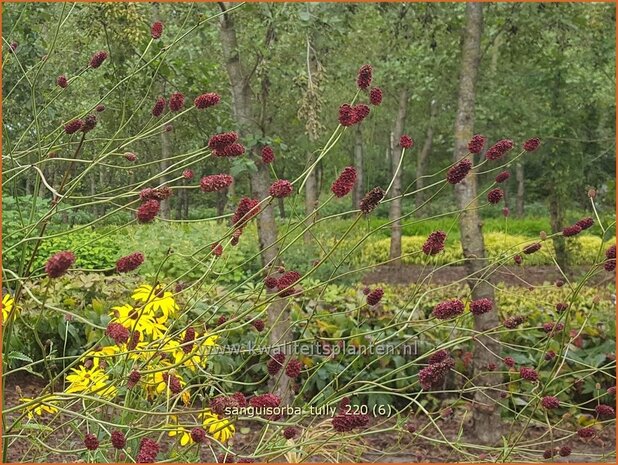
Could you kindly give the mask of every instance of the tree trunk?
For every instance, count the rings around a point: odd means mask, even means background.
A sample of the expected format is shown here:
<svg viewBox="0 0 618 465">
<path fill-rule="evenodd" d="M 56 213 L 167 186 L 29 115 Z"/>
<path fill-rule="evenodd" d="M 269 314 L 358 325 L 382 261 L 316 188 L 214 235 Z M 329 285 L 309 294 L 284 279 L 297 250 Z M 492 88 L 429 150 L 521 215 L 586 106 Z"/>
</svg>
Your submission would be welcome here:
<svg viewBox="0 0 618 465">
<path fill-rule="evenodd" d="M 363 147 L 361 124 L 357 124 L 354 132 L 355 144 L 354 142 L 353 160 L 353 164 L 357 172 L 357 179 L 352 192 L 352 209 L 357 209 L 361 200 L 364 195 L 364 170 Z"/>
<path fill-rule="evenodd" d="M 170 156 L 171 150 L 169 134 L 167 131 L 162 131 L 161 136 L 161 160 L 159 164 L 161 172 L 161 175 L 158 182 L 162 185 L 167 182 L 167 176 L 164 171 L 169 167 L 168 160 Z M 160 217 L 166 219 L 170 219 L 170 199 L 165 199 L 160 202 Z"/>
<path fill-rule="evenodd" d="M 517 184 L 516 201 L 516 216 L 521 219 L 524 215 L 524 170 L 523 163 L 516 163 L 516 180 Z"/>
<path fill-rule="evenodd" d="M 217 192 L 216 199 L 216 209 L 218 218 L 216 222 L 220 224 L 224 221 L 222 217 L 225 213 L 225 209 L 227 204 L 228 198 L 228 193 L 229 187 Z"/>
<path fill-rule="evenodd" d="M 552 235 L 553 234 L 561 232 L 564 224 L 563 211 L 559 195 L 553 188 L 550 188 L 549 203 L 550 222 Z M 564 236 L 559 234 L 551 238 L 554 248 L 557 262 L 564 273 L 568 273 L 568 253 Z"/>
<path fill-rule="evenodd" d="M 312 169 L 308 175 L 305 185 L 305 214 L 307 218 L 307 226 L 316 220 L 316 215 L 314 212 L 318 205 L 317 173 L 317 167 Z M 305 244 L 311 243 L 312 239 L 312 235 L 310 231 L 305 231 L 303 236 Z M 310 152 L 307 156 L 307 163 L 310 167 L 315 161 L 315 156 Z"/>
<path fill-rule="evenodd" d="M 220 20 L 220 34 L 226 69 L 230 80 L 233 102 L 233 113 L 239 128 L 240 137 L 244 137 L 261 132 L 256 123 L 251 104 L 251 91 L 246 73 L 241 62 L 239 54 L 236 27 L 231 15 L 225 12 L 228 8 L 229 3 L 220 1 L 219 5 L 224 13 Z M 279 248 L 277 242 L 277 228 L 272 203 L 265 206 L 257 218 L 258 235 L 261 253 L 262 264 L 266 273 L 278 262 Z M 286 299 L 282 298 L 272 302 L 268 308 L 268 315 L 270 343 L 276 347 L 280 347 L 285 351 L 289 351 L 291 339 L 291 326 L 289 312 L 285 306 Z M 252 193 L 260 199 L 267 197 L 270 183 L 268 166 L 261 162 L 258 151 L 257 145 L 254 149 L 257 172 L 251 174 L 250 180 Z M 274 391 L 282 398 L 284 403 L 289 403 L 291 397 L 289 377 L 281 376 Z M 265 93 L 262 88 L 262 105 L 266 108 Z"/>
<path fill-rule="evenodd" d="M 425 179 L 422 177 L 426 174 L 428 161 L 432 149 L 435 120 L 438 107 L 436 99 L 432 99 L 430 106 L 430 115 L 425 140 L 421 151 L 418 156 L 417 161 L 416 184 L 417 193 L 416 194 L 416 203 L 417 215 L 420 215 L 420 209 L 426 198 L 425 191 L 420 190 L 425 186 Z"/>
<path fill-rule="evenodd" d="M 479 275 L 487 263 L 480 219 L 477 212 L 476 191 L 476 174 L 474 170 L 463 181 L 455 186 L 455 194 L 458 207 L 462 211 L 459 220 L 460 231 L 468 284 L 471 290 L 472 299 L 489 298 L 494 302 L 494 310 L 479 316 L 474 316 L 474 328 L 479 333 L 499 325 L 493 286 Z M 462 51 L 462 59 L 457 112 L 455 126 L 455 140 L 454 161 L 468 155 L 467 144 L 473 134 L 474 124 L 475 90 L 480 59 L 480 45 L 482 29 L 482 3 L 467 3 L 466 8 L 466 21 Z M 473 433 L 482 444 L 495 444 L 499 439 L 502 428 L 497 391 L 490 388 L 501 383 L 501 375 L 487 370 L 489 363 L 498 363 L 499 359 L 494 354 L 500 354 L 500 343 L 480 334 L 476 339 L 473 352 L 475 376 L 477 388 L 474 395 L 473 424 Z"/>
<path fill-rule="evenodd" d="M 408 91 L 405 89 L 400 92 L 398 112 L 394 123 L 392 148 L 391 155 L 391 168 L 392 184 L 389 195 L 392 200 L 390 205 L 389 214 L 389 218 L 391 221 L 391 237 L 389 258 L 393 260 L 392 264 L 399 265 L 402 251 L 402 247 L 401 243 L 402 239 L 401 224 L 402 205 L 401 198 L 401 183 L 403 168 L 403 161 L 399 170 L 398 167 L 402 159 L 402 148 L 398 143 L 403 133 L 407 111 L 408 97 Z"/>
</svg>

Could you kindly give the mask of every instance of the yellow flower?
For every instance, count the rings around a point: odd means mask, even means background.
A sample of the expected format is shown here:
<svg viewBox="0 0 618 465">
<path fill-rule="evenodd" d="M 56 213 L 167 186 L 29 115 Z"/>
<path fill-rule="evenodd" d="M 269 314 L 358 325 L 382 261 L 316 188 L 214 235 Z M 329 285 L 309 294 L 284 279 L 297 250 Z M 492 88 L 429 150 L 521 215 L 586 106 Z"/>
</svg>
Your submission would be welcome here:
<svg viewBox="0 0 618 465">
<path fill-rule="evenodd" d="M 10 314 L 12 319 L 18 311 L 18 308 L 16 308 L 12 315 L 11 312 L 14 306 L 14 300 L 8 292 L 4 296 L 1 303 L 2 307 L 2 321 L 4 322 L 8 320 Z"/>
<path fill-rule="evenodd" d="M 102 397 L 113 398 L 116 394 L 117 388 L 109 383 L 108 375 L 106 374 L 97 367 L 86 368 L 83 366 L 71 369 L 74 373 L 67 376 L 66 379 L 70 384 L 66 391 L 68 393 L 72 393 L 83 392 L 89 394 L 96 394 Z"/>
<path fill-rule="evenodd" d="M 54 406 L 53 406 L 52 402 L 58 399 L 54 396 L 49 396 L 45 398 L 37 399 L 37 402 L 30 405 L 24 406 L 24 411 L 27 412 L 27 417 L 31 420 L 34 416 L 34 414 L 41 416 L 47 413 L 50 414 L 58 413 L 58 409 Z M 23 397 L 19 399 L 21 402 L 28 403 L 32 402 L 35 399 Z"/>
<path fill-rule="evenodd" d="M 201 417 L 203 425 L 207 433 L 211 435 L 216 440 L 222 443 L 226 443 L 235 433 L 235 427 L 230 420 L 220 417 L 209 409 L 207 409 L 199 415 Z"/>
<path fill-rule="evenodd" d="M 166 291 L 162 291 L 162 287 L 158 286 L 155 288 L 147 284 L 143 284 L 136 289 L 132 296 L 132 298 L 139 302 L 145 303 L 144 308 L 146 312 L 155 316 L 159 310 L 162 315 L 155 318 L 161 323 L 165 322 L 169 317 L 174 315 L 178 311 L 178 307 L 173 297 L 172 292 Z"/>
<path fill-rule="evenodd" d="M 171 427 L 170 431 L 168 432 L 168 436 L 171 437 L 179 436 L 180 440 L 179 442 L 181 446 L 185 446 L 190 445 L 194 443 L 189 430 L 184 427 L 177 424 L 177 418 L 174 416 L 172 416 L 173 423 L 166 425 L 167 427 Z"/>
<path fill-rule="evenodd" d="M 131 331 L 139 331 L 141 335 L 151 336 L 154 339 L 158 339 L 164 336 L 167 329 L 163 322 L 158 320 L 145 309 L 138 309 L 128 304 L 121 306 L 112 307 L 110 314 L 114 321 L 118 322 Z"/>
<path fill-rule="evenodd" d="M 171 397 L 180 392 L 180 397 L 185 405 L 189 405 L 190 399 L 190 392 L 184 389 L 187 383 L 177 374 L 168 375 L 170 374 L 167 372 L 157 372 L 150 375 L 149 383 L 153 386 L 156 394 L 164 394 L 167 396 Z M 176 389 L 178 392 L 173 392 L 172 387 L 172 383 L 176 383 L 177 382 L 180 389 Z M 175 377 L 170 380 L 169 376 Z"/>
<path fill-rule="evenodd" d="M 89 359 L 91 359 L 93 363 L 93 368 L 99 368 L 101 361 L 109 362 L 110 358 L 111 358 L 121 352 L 121 348 L 115 345 L 109 346 L 96 348 L 84 353 L 82 357 L 82 361 Z"/>
</svg>

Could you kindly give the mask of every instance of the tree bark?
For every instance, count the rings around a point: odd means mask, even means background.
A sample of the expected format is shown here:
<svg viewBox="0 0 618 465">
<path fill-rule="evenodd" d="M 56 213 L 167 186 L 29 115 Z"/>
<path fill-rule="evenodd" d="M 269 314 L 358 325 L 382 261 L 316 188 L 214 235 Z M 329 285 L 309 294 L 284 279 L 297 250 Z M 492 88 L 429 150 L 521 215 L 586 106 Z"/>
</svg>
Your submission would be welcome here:
<svg viewBox="0 0 618 465">
<path fill-rule="evenodd" d="M 239 133 L 241 137 L 247 136 L 261 132 L 253 111 L 251 101 L 251 87 L 239 55 L 236 26 L 230 13 L 226 13 L 229 3 L 220 1 L 219 5 L 224 13 L 220 20 L 220 34 L 226 69 L 231 85 L 234 117 L 239 127 Z M 262 264 L 266 273 L 278 262 L 279 248 L 277 242 L 277 228 L 272 204 L 264 206 L 257 218 L 257 225 Z M 269 335 L 271 345 L 281 347 L 283 351 L 288 351 L 291 340 L 291 328 L 289 312 L 285 304 L 285 299 L 281 298 L 272 302 L 268 308 Z M 261 199 L 267 197 L 270 183 L 268 166 L 261 162 L 257 146 L 253 149 L 257 172 L 251 174 L 250 179 L 251 189 L 254 195 Z M 276 393 L 282 398 L 284 403 L 288 403 L 291 398 L 289 377 L 281 376 L 278 383 L 274 388 Z M 266 93 L 262 87 L 262 107 L 266 107 L 265 97 Z"/>
<path fill-rule="evenodd" d="M 391 222 L 391 236 L 389 257 L 392 261 L 392 265 L 399 265 L 402 251 L 402 247 L 401 216 L 402 212 L 401 191 L 401 183 L 403 168 L 403 161 L 399 170 L 398 169 L 399 165 L 402 160 L 403 149 L 399 144 L 400 137 L 402 136 L 407 112 L 408 98 L 408 91 L 405 89 L 400 92 L 399 99 L 399 106 L 393 129 L 393 147 L 391 153 L 391 168 L 392 184 L 389 195 L 392 200 L 390 204 L 389 214 L 389 218 Z"/>
<path fill-rule="evenodd" d="M 523 163 L 516 163 L 516 180 L 517 184 L 516 201 L 516 216 L 521 219 L 524 215 L 524 170 Z"/>
<path fill-rule="evenodd" d="M 316 220 L 316 215 L 314 212 L 318 205 L 317 173 L 317 167 L 312 169 L 308 175 L 305 185 L 305 214 L 307 218 L 307 226 Z M 312 235 L 310 231 L 305 231 L 303 235 L 305 244 L 310 244 L 312 240 Z M 315 158 L 312 153 L 308 153 L 307 158 L 307 166 L 311 166 L 315 162 Z"/>
<path fill-rule="evenodd" d="M 357 209 L 361 200 L 364 195 L 364 168 L 363 145 L 361 125 L 357 124 L 354 133 L 355 144 L 354 142 L 353 159 L 353 166 L 355 167 L 357 174 L 357 179 L 352 192 L 352 209 Z"/>
<path fill-rule="evenodd" d="M 564 225 L 563 210 L 560 200 L 559 194 L 552 188 L 550 188 L 549 202 L 550 224 L 552 234 L 558 233 L 562 231 Z M 568 253 L 564 236 L 557 234 L 552 239 L 556 257 L 556 260 L 563 272 L 568 273 Z"/>
<path fill-rule="evenodd" d="M 421 151 L 418 156 L 417 161 L 416 184 L 417 193 L 415 198 L 416 202 L 417 215 L 420 215 L 420 209 L 426 198 L 425 191 L 420 190 L 425 186 L 425 180 L 423 177 L 427 170 L 428 159 L 432 151 L 435 120 L 436 119 L 438 106 L 436 100 L 432 99 L 430 106 L 430 115 L 425 140 Z"/>
<path fill-rule="evenodd" d="M 464 253 L 468 284 L 471 290 L 472 299 L 489 298 L 494 302 L 493 311 L 474 317 L 474 328 L 479 334 L 476 338 L 473 352 L 475 376 L 477 388 L 474 395 L 473 424 L 473 433 L 481 443 L 494 444 L 499 440 L 502 427 L 497 392 L 490 387 L 501 384 L 501 375 L 487 370 L 489 363 L 499 363 L 500 346 L 498 342 L 479 333 L 498 326 L 498 315 L 493 288 L 480 274 L 487 263 L 480 219 L 477 212 L 476 194 L 477 190 L 476 174 L 474 170 L 463 181 L 455 186 L 455 194 L 458 208 L 462 210 L 459 221 L 462 248 Z M 455 125 L 455 140 L 454 161 L 468 155 L 467 144 L 473 134 L 476 84 L 480 59 L 480 45 L 483 20 L 481 3 L 467 3 L 459 87 L 458 106 Z"/>
</svg>

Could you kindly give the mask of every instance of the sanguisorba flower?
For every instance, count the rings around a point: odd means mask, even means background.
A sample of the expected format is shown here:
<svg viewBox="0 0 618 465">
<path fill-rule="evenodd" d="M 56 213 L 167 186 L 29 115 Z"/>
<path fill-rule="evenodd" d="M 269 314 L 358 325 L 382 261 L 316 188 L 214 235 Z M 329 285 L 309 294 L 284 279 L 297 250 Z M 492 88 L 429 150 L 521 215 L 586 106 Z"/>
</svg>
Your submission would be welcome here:
<svg viewBox="0 0 618 465">
<path fill-rule="evenodd" d="M 84 437 L 84 444 L 87 449 L 93 451 L 98 449 L 99 445 L 99 441 L 96 435 L 95 435 L 91 433 L 87 433 Z"/>
<path fill-rule="evenodd" d="M 499 159 L 503 156 L 510 150 L 513 148 L 513 141 L 506 139 L 502 139 L 494 144 L 494 145 L 487 150 L 485 157 L 489 160 L 495 160 Z"/>
<path fill-rule="evenodd" d="M 341 198 L 345 196 L 351 192 L 354 187 L 356 181 L 357 175 L 356 168 L 349 166 L 344 169 L 339 176 L 333 183 L 331 187 L 331 190 L 336 197 Z"/>
<path fill-rule="evenodd" d="M 238 134 L 235 132 L 224 132 L 226 133 L 221 133 L 211 136 L 208 142 L 208 147 L 213 150 L 217 150 L 219 151 L 223 150 L 228 146 L 234 143 L 238 140 Z"/>
<path fill-rule="evenodd" d="M 101 66 L 103 62 L 107 59 L 108 55 L 109 54 L 105 51 L 99 51 L 94 54 L 93 54 L 89 63 L 90 67 L 95 69 Z"/>
<path fill-rule="evenodd" d="M 65 274 L 68 270 L 74 263 L 76 258 L 72 251 L 62 251 L 58 252 L 48 259 L 45 266 L 45 271 L 50 278 L 56 278 L 60 277 Z"/>
<path fill-rule="evenodd" d="M 283 198 L 287 197 L 291 195 L 293 191 L 293 186 L 290 181 L 286 180 L 277 180 L 271 185 L 269 189 L 269 193 L 272 197 L 277 198 Z"/>
<path fill-rule="evenodd" d="M 510 175 L 511 174 L 507 171 L 503 171 L 496 176 L 495 181 L 497 183 L 501 183 L 509 179 Z"/>
<path fill-rule="evenodd" d="M 261 151 L 261 158 L 263 163 L 268 164 L 272 163 L 274 161 L 275 157 L 273 149 L 269 146 L 264 146 Z"/>
<path fill-rule="evenodd" d="M 142 438 L 136 460 L 137 463 L 154 463 L 159 452 L 160 447 L 157 442 L 149 438 Z"/>
<path fill-rule="evenodd" d="M 175 92 L 170 95 L 169 100 L 169 105 L 170 111 L 174 112 L 178 112 L 179 111 L 184 107 L 185 99 L 184 95 L 180 92 Z"/>
<path fill-rule="evenodd" d="M 111 436 L 111 442 L 113 447 L 117 449 L 122 449 L 125 447 L 126 443 L 126 438 L 124 434 L 120 431 L 116 430 L 117 431 L 112 431 Z"/>
<path fill-rule="evenodd" d="M 494 188 L 489 191 L 487 195 L 488 202 L 492 204 L 496 204 L 500 202 L 504 196 L 504 193 L 502 189 L 498 188 Z"/>
<path fill-rule="evenodd" d="M 470 153 L 475 154 L 479 154 L 482 150 L 484 146 L 486 139 L 486 137 L 482 135 L 478 134 L 472 137 L 468 144 L 468 149 Z"/>
<path fill-rule="evenodd" d="M 62 88 L 66 88 L 68 85 L 68 81 L 65 75 L 60 75 L 59 77 L 58 75 L 56 82 L 58 86 Z"/>
<path fill-rule="evenodd" d="M 213 438 L 223 444 L 225 444 L 235 433 L 235 426 L 231 421 L 216 414 L 209 409 L 205 409 L 199 416 L 201 418 L 203 426 L 207 433 Z"/>
<path fill-rule="evenodd" d="M 126 273 L 134 270 L 138 268 L 143 262 L 145 257 L 141 252 L 135 252 L 120 258 L 116 263 L 116 271 L 120 273 Z"/>
<path fill-rule="evenodd" d="M 452 299 L 441 302 L 435 306 L 432 313 L 434 317 L 441 320 L 445 320 L 453 318 L 463 313 L 465 307 L 463 302 L 458 299 Z"/>
<path fill-rule="evenodd" d="M 199 96 L 195 98 L 194 103 L 195 107 L 200 110 L 208 108 L 217 105 L 220 101 L 220 97 L 217 93 L 212 92 L 206 93 Z"/>
<path fill-rule="evenodd" d="M 285 372 L 288 377 L 294 379 L 300 376 L 302 369 L 302 365 L 301 361 L 296 358 L 291 358 L 288 362 L 286 366 Z"/>
<path fill-rule="evenodd" d="M 81 130 L 84 124 L 84 121 L 80 119 L 75 119 L 70 121 L 64 125 L 64 130 L 66 134 L 73 134 Z"/>
<path fill-rule="evenodd" d="M 408 135 L 405 134 L 400 137 L 399 145 L 403 148 L 406 149 L 411 148 L 414 144 L 414 142 L 412 138 Z"/>
<path fill-rule="evenodd" d="M 226 189 L 232 184 L 233 180 L 232 176 L 225 174 L 216 174 L 202 177 L 200 181 L 200 187 L 203 192 L 214 192 Z"/>
<path fill-rule="evenodd" d="M 370 64 L 365 64 L 359 69 L 357 77 L 357 86 L 361 89 L 365 90 L 369 88 L 372 80 L 372 68 Z"/>
<path fill-rule="evenodd" d="M 374 306 L 378 304 L 381 300 L 384 294 L 384 290 L 380 288 L 376 288 L 367 295 L 366 300 L 367 304 L 371 306 Z"/>
<path fill-rule="evenodd" d="M 160 117 L 163 113 L 167 105 L 167 102 L 165 98 L 161 96 L 159 96 L 155 102 L 152 108 L 151 113 L 154 117 Z"/>
<path fill-rule="evenodd" d="M 255 199 L 251 199 L 247 197 L 243 197 L 240 201 L 233 216 L 231 220 L 233 225 L 237 227 L 237 228 L 241 228 L 259 213 L 259 201 Z"/>
<path fill-rule="evenodd" d="M 447 235 L 444 231 L 438 230 L 431 233 L 428 238 L 423 245 L 422 249 L 423 253 L 430 256 L 435 255 L 444 250 L 444 246 Z"/>
<path fill-rule="evenodd" d="M 589 217 L 585 217 L 587 218 L 583 218 L 576 222 L 576 226 L 577 225 L 582 229 L 580 230 L 584 230 L 588 229 L 593 226 L 594 222 L 593 218 Z"/>
<path fill-rule="evenodd" d="M 96 115 L 92 114 L 90 114 L 84 118 L 82 128 L 81 126 L 81 131 L 85 133 L 89 132 L 95 128 L 97 124 L 97 120 Z"/>
<path fill-rule="evenodd" d="M 447 173 L 447 181 L 451 184 L 457 184 L 461 182 L 468 174 L 472 168 L 472 163 L 470 159 L 464 158 L 449 169 Z"/>
<path fill-rule="evenodd" d="M 354 125 L 357 121 L 356 113 L 353 107 L 346 103 L 339 106 L 339 113 L 338 118 L 339 122 L 342 126 L 347 127 Z"/>
<path fill-rule="evenodd" d="M 539 147 L 540 143 L 540 139 L 538 138 L 531 138 L 526 141 L 523 145 L 524 150 L 527 152 L 531 152 L 535 150 Z"/>
<path fill-rule="evenodd" d="M 529 245 L 524 248 L 523 251 L 524 254 L 531 254 L 536 252 L 542 248 L 541 243 L 537 242 Z"/>
<path fill-rule="evenodd" d="M 562 232 L 563 236 L 566 237 L 570 237 L 574 236 L 578 234 L 582 231 L 582 229 L 579 225 L 575 224 L 576 225 L 569 226 L 564 228 Z"/>
<path fill-rule="evenodd" d="M 370 103 L 375 106 L 379 106 L 382 102 L 383 96 L 382 90 L 378 87 L 372 87 L 369 94 Z"/>
<path fill-rule="evenodd" d="M 493 306 L 492 300 L 488 298 L 483 298 L 476 300 L 472 301 L 470 305 L 470 310 L 472 314 L 477 315 L 481 315 L 488 312 L 492 310 Z"/>
<path fill-rule="evenodd" d="M 145 224 L 153 221 L 158 213 L 160 208 L 160 204 L 158 200 L 151 199 L 143 203 L 137 210 L 136 215 L 138 222 Z"/>
<path fill-rule="evenodd" d="M 360 209 L 364 214 L 368 214 L 373 211 L 384 197 L 385 193 L 384 190 L 379 187 L 375 187 L 364 196 L 359 205 Z"/>
<path fill-rule="evenodd" d="M 151 36 L 154 40 L 159 39 L 162 35 L 164 27 L 164 24 L 160 21 L 155 21 L 151 26 Z"/>
</svg>

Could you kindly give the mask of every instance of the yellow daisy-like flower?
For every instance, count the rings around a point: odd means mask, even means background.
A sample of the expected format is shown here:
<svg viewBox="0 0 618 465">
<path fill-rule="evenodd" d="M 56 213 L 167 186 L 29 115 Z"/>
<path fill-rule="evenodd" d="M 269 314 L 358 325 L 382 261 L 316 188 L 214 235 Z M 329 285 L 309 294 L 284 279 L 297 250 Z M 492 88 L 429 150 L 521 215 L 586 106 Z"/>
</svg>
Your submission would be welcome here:
<svg viewBox="0 0 618 465">
<path fill-rule="evenodd" d="M 179 444 L 184 447 L 185 446 L 190 445 L 194 443 L 189 430 L 184 427 L 177 424 L 177 417 L 172 416 L 173 423 L 166 425 L 166 427 L 172 427 L 168 433 L 168 437 L 174 437 L 179 436 Z"/>
<path fill-rule="evenodd" d="M 205 431 L 216 440 L 222 443 L 226 443 L 235 433 L 235 427 L 230 420 L 220 417 L 209 409 L 207 409 L 199 415 L 202 420 Z"/>
<path fill-rule="evenodd" d="M 157 372 L 149 375 L 149 384 L 154 388 L 154 392 L 159 395 L 163 394 L 170 397 L 175 395 L 171 388 L 172 381 L 169 382 L 168 373 L 162 372 Z M 188 390 L 184 390 L 186 383 L 178 374 L 173 374 L 174 378 L 176 379 L 181 390 L 180 397 L 185 405 L 189 405 L 190 399 L 190 393 Z"/>
<path fill-rule="evenodd" d="M 54 396 L 49 396 L 45 398 L 37 399 L 37 402 L 30 405 L 24 406 L 24 411 L 26 412 L 29 419 L 33 419 L 35 414 L 38 416 L 41 416 L 45 414 L 53 414 L 58 412 L 58 409 L 54 406 L 52 402 L 58 398 Z M 20 402 L 29 403 L 35 400 L 31 398 L 23 397 L 19 398 Z"/>
<path fill-rule="evenodd" d="M 139 302 L 145 303 L 144 308 L 150 314 L 155 315 L 159 312 L 161 312 L 161 316 L 156 317 L 158 321 L 162 323 L 166 321 L 169 317 L 174 315 L 179 309 L 173 297 L 172 291 L 162 291 L 163 287 L 159 286 L 155 288 L 147 284 L 143 284 L 136 289 L 132 296 L 132 298 Z"/>
<path fill-rule="evenodd" d="M 137 330 L 143 335 L 150 336 L 154 339 L 158 339 L 164 336 L 167 329 L 163 322 L 158 320 L 145 309 L 137 309 L 127 303 L 126 305 L 113 307 L 109 315 L 116 321 L 131 331 Z"/>
<path fill-rule="evenodd" d="M 114 346 L 109 346 L 96 348 L 84 353 L 82 357 L 82 361 L 89 359 L 91 359 L 93 364 L 93 368 L 99 368 L 101 361 L 109 362 L 112 357 L 116 355 L 122 351 L 122 349 L 116 345 L 112 345 Z"/>
<path fill-rule="evenodd" d="M 108 375 L 97 367 L 86 368 L 81 365 L 78 369 L 72 368 L 73 374 L 68 375 L 66 379 L 70 384 L 66 391 L 68 393 L 76 393 L 81 392 L 89 394 L 96 394 L 102 397 L 113 398 L 117 392 L 117 388 L 109 383 Z"/>
<path fill-rule="evenodd" d="M 11 295 L 7 293 L 4 296 L 1 303 L 2 307 L 2 321 L 4 322 L 8 320 L 9 316 L 14 306 L 14 300 Z M 16 308 L 11 317 L 14 318 L 15 314 L 19 310 Z"/>
</svg>

